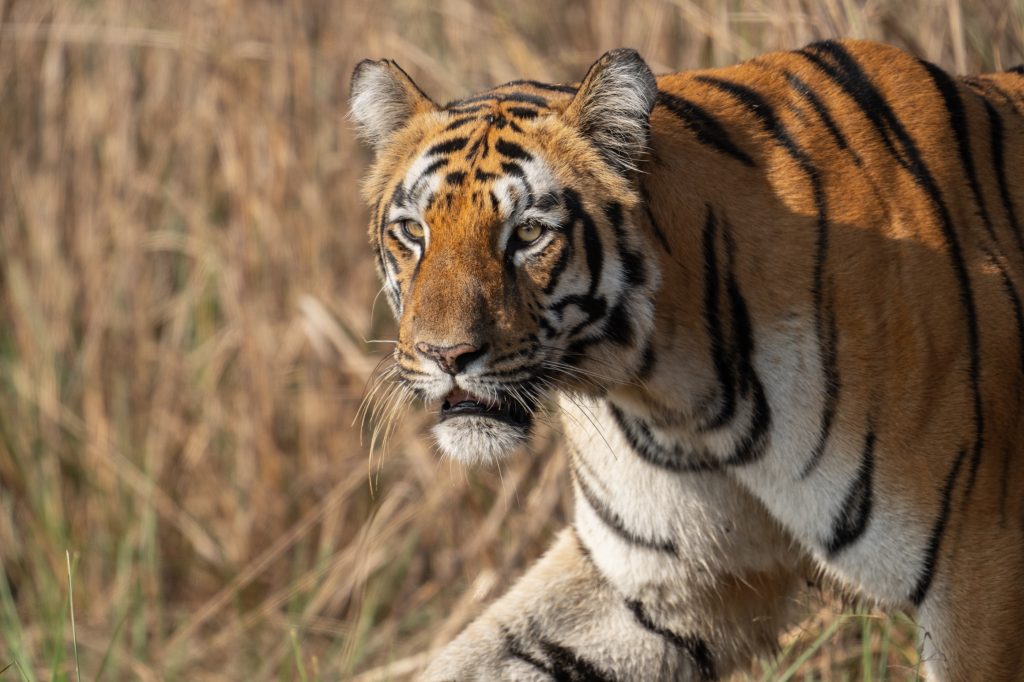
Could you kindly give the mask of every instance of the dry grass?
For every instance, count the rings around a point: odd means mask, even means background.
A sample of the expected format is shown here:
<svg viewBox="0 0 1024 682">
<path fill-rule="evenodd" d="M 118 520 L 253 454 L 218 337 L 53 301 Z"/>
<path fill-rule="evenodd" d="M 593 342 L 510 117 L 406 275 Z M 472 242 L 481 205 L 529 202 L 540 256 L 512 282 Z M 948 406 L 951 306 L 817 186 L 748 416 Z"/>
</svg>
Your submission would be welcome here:
<svg viewBox="0 0 1024 682">
<path fill-rule="evenodd" d="M 356 189 L 367 160 L 343 117 L 350 68 L 363 56 L 394 56 L 440 100 L 514 77 L 572 80 L 603 50 L 624 44 L 639 47 L 658 71 L 725 63 L 829 35 L 883 38 L 961 72 L 1008 66 L 1024 54 L 1024 8 L 1019 1 L 602 0 L 280 1 L 191 0 L 178 2 L 0 0 L 0 671 L 0 679 L 71 679 L 75 670 L 65 549 L 72 553 L 77 649 L 85 679 L 336 679 L 376 670 L 360 679 L 401 678 L 418 664 L 417 654 L 448 639 L 532 560 L 567 516 L 570 501 L 556 433 L 547 433 L 500 471 L 465 471 L 438 460 L 423 436 L 423 416 L 404 418 L 385 457 L 370 457 L 353 419 L 368 377 L 386 350 L 393 328 L 384 305 L 370 306 L 378 289 L 363 238 L 365 217 Z M 866 668 L 891 661 L 890 680 L 914 677 L 913 627 L 865 616 L 838 616 L 835 606 L 791 636 L 785 659 L 760 673 L 776 680 L 803 656 L 798 677 L 871 679 Z M 811 645 L 833 623 L 837 630 L 821 650 Z"/>
</svg>

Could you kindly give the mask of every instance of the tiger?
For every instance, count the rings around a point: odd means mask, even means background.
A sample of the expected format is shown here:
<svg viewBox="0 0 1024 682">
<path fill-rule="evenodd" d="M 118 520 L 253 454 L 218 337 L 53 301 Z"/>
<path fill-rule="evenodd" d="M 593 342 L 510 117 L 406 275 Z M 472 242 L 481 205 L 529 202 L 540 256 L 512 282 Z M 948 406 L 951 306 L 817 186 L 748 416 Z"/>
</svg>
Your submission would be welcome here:
<svg viewBox="0 0 1024 682">
<path fill-rule="evenodd" d="M 369 241 L 399 331 L 394 353 L 400 387 L 438 410 L 432 432 L 442 455 L 468 465 L 496 465 L 529 439 L 545 409 L 560 413 L 575 500 L 573 520 L 516 583 L 437 654 L 420 674 L 423 680 L 717 680 L 776 650 L 781 634 L 798 622 L 805 592 L 821 584 L 884 609 L 906 609 L 916 617 L 925 672 L 931 680 L 1024 680 L 1024 425 L 1024 67 L 971 77 L 955 76 L 896 47 L 868 41 L 829 40 L 723 67 L 655 76 L 636 50 L 610 50 L 573 85 L 519 80 L 443 105 L 433 102 L 393 60 L 363 61 L 353 71 L 349 116 L 374 156 L 362 189 L 370 211 Z"/>
</svg>

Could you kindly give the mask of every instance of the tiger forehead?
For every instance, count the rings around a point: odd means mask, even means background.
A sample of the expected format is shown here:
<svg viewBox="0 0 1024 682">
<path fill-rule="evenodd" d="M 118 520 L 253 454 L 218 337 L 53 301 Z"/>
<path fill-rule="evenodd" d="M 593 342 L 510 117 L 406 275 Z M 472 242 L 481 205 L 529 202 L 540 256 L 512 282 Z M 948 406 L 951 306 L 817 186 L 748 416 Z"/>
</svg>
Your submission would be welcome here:
<svg viewBox="0 0 1024 682">
<path fill-rule="evenodd" d="M 446 105 L 434 120 L 433 131 L 422 142 L 418 152 L 406 169 L 389 202 L 391 220 L 411 216 L 429 223 L 489 224 L 500 225 L 503 221 L 541 212 L 546 214 L 556 209 L 555 182 L 537 146 L 531 143 L 532 126 L 541 119 L 562 112 L 575 93 L 576 87 L 516 81 Z"/>
<path fill-rule="evenodd" d="M 555 85 L 521 80 L 513 81 L 476 95 L 449 103 L 443 108 L 450 113 L 461 115 L 476 115 L 482 117 L 503 115 L 510 118 L 532 118 L 543 115 L 563 112 L 578 89 L 570 85 Z"/>
</svg>

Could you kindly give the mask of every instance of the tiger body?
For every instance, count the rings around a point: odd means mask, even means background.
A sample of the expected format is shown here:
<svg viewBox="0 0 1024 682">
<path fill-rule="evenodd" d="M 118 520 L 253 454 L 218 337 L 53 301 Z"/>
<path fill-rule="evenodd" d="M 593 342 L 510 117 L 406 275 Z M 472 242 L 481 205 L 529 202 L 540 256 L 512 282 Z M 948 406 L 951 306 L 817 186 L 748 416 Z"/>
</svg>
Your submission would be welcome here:
<svg viewBox="0 0 1024 682">
<path fill-rule="evenodd" d="M 393 99 L 409 105 L 400 123 L 377 128 L 362 94 L 383 92 L 356 71 L 353 112 L 379 151 L 365 191 L 375 209 L 370 235 L 401 331 L 396 353 L 407 385 L 427 400 L 445 400 L 437 436 L 443 450 L 468 460 L 493 460 L 525 438 L 541 391 L 560 395 L 576 496 L 575 520 L 538 564 L 434 659 L 425 679 L 716 679 L 772 647 L 780 630 L 800 615 L 794 606 L 809 577 L 888 607 L 916 609 L 930 679 L 1024 680 L 1020 625 L 1024 620 L 1024 465 L 1020 415 L 1024 383 L 1024 74 L 1017 71 L 959 79 L 892 47 L 867 42 L 831 41 L 729 67 L 652 77 L 635 53 L 609 53 L 577 87 L 519 81 L 444 107 L 434 105 L 395 67 L 379 61 L 400 86 Z"/>
</svg>

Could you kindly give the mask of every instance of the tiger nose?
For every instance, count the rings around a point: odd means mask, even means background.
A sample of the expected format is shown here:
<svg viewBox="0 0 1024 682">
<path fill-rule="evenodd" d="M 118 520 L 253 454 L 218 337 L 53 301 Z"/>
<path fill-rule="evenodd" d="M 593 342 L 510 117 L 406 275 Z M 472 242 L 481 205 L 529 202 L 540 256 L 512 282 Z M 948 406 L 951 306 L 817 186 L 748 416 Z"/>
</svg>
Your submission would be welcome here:
<svg viewBox="0 0 1024 682">
<path fill-rule="evenodd" d="M 418 352 L 432 359 L 447 373 L 454 375 L 462 372 L 471 361 L 482 355 L 483 349 L 468 343 L 462 343 L 451 346 L 438 346 L 423 342 L 419 342 L 414 345 Z"/>
</svg>

